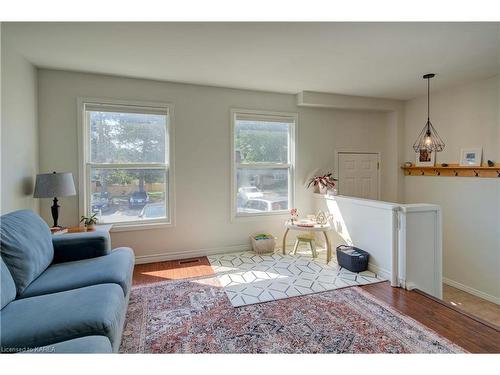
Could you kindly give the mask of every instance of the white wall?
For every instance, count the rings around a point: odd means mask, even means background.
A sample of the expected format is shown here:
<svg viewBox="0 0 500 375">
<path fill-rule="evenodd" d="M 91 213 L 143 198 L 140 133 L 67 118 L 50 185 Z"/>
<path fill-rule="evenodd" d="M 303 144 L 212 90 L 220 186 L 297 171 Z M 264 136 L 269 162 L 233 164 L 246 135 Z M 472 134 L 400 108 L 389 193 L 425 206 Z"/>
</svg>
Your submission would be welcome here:
<svg viewBox="0 0 500 375">
<path fill-rule="evenodd" d="M 299 113 L 296 182 L 296 206 L 304 215 L 312 210 L 312 195 L 304 186 L 308 177 L 317 169 L 333 169 L 335 148 L 339 147 L 386 152 L 387 114 L 378 112 L 354 112 L 339 110 L 296 107 L 294 95 L 239 90 L 172 83 L 42 69 L 39 73 L 40 171 L 49 172 L 53 170 L 73 172 L 77 184 L 78 172 L 77 135 L 77 114 L 76 101 L 78 96 L 97 97 L 147 101 L 160 101 L 173 103 L 175 107 L 175 144 L 176 226 L 171 228 L 112 233 L 113 246 L 132 246 L 139 256 L 161 254 L 176 258 L 204 252 L 237 249 L 248 245 L 248 235 L 255 231 L 267 230 L 281 237 L 283 217 L 230 223 L 230 108 L 242 108 Z M 60 199 L 62 223 L 66 225 L 76 224 L 78 219 L 78 202 L 76 197 Z M 50 218 L 50 202 L 42 202 L 41 213 L 46 220 Z"/>
<path fill-rule="evenodd" d="M 425 122 L 425 96 L 405 103 L 404 133 L 394 130 L 396 113 L 353 111 L 323 108 L 297 107 L 293 95 L 198 86 L 42 69 L 38 71 L 12 48 L 9 41 L 2 34 L 2 141 L 2 170 L 1 193 L 2 213 L 22 208 L 38 209 L 38 200 L 31 198 L 35 173 L 55 170 L 73 172 L 77 183 L 78 171 L 76 101 L 77 96 L 104 97 L 134 100 L 166 101 L 175 104 L 176 182 L 177 227 L 142 231 L 113 233 L 114 246 L 125 245 L 134 247 L 138 255 L 166 254 L 170 257 L 182 257 L 204 249 L 224 250 L 246 246 L 248 233 L 265 229 L 281 236 L 282 217 L 239 223 L 229 223 L 229 109 L 234 107 L 299 113 L 296 205 L 304 214 L 313 210 L 310 193 L 303 187 L 308 177 L 318 169 L 334 169 L 335 150 L 382 151 L 382 200 L 393 201 L 435 203 L 443 207 L 444 240 L 444 277 L 487 296 L 499 297 L 500 241 L 500 181 L 495 179 L 420 177 L 405 177 L 397 184 L 400 173 L 394 167 L 395 141 L 403 134 L 399 149 L 407 160 L 414 161 L 411 145 Z M 500 81 L 497 77 L 432 94 L 432 120 L 446 143 L 446 150 L 438 155 L 438 162 L 458 162 L 460 147 L 483 146 L 484 158 L 500 161 L 500 139 L 498 94 Z M 78 218 L 78 201 L 76 197 L 61 199 L 63 224 L 76 225 Z M 50 222 L 50 200 L 42 200 L 41 208 L 42 216 Z M 38 88 L 39 131 L 37 125 L 37 84 Z M 398 189 L 402 191 L 403 200 L 398 200 Z"/>
<path fill-rule="evenodd" d="M 329 236 L 335 256 L 335 248 L 339 245 L 345 244 L 363 249 L 370 252 L 369 269 L 384 278 L 392 281 L 393 285 L 397 285 L 397 265 L 393 266 L 393 255 L 398 251 L 397 236 L 397 212 L 399 204 L 378 201 L 345 196 L 326 197 L 319 194 L 314 194 L 314 202 L 317 209 L 328 212 L 333 216 L 331 222 L 334 229 Z M 325 246 L 324 242 L 320 235 L 316 237 Z"/>
<path fill-rule="evenodd" d="M 393 189 L 395 179 L 398 173 L 392 164 L 394 162 L 392 148 L 388 136 L 391 132 L 392 124 L 388 119 L 388 114 L 382 112 L 352 111 L 325 109 L 318 109 L 298 107 L 294 110 L 300 112 L 299 125 L 299 141 L 302 154 L 299 160 L 301 169 L 306 172 L 301 181 L 305 182 L 308 175 L 318 168 L 336 170 L 337 166 L 336 155 L 337 151 L 350 152 L 369 152 L 380 153 L 381 159 L 381 200 L 388 201 L 397 201 L 397 192 Z"/>
<path fill-rule="evenodd" d="M 500 179 L 447 177 L 430 177 L 408 176 L 404 178 L 404 199 L 406 203 L 424 202 L 437 204 L 442 207 L 443 221 L 443 275 L 446 281 L 491 299 L 500 297 Z M 498 76 L 485 80 L 431 94 L 431 120 L 446 144 L 445 150 L 437 155 L 437 163 L 458 163 L 460 148 L 483 146 L 483 161 L 490 159 L 500 162 L 499 117 L 499 81 Z M 406 160 L 414 162 L 415 156 L 411 147 L 426 120 L 426 97 L 421 97 L 407 102 L 405 106 L 405 140 Z"/>
<path fill-rule="evenodd" d="M 416 204 L 404 205 L 374 200 L 343 196 L 326 197 L 319 194 L 313 194 L 316 208 L 332 214 L 331 222 L 334 229 L 329 236 L 333 249 L 342 244 L 358 247 L 367 250 L 370 254 L 368 268 L 380 276 L 390 281 L 392 286 L 401 286 L 411 290 L 417 288 L 438 298 L 442 298 L 442 251 L 441 228 L 441 210 L 439 206 L 426 204 Z M 325 244 L 321 236 L 317 236 L 321 243 Z"/>
<path fill-rule="evenodd" d="M 40 172 L 72 171 L 78 184 L 77 123 L 76 97 L 83 96 L 172 102 L 175 106 L 176 182 L 176 227 L 143 231 L 113 233 L 114 246 L 125 245 L 134 247 L 138 255 L 166 254 L 169 258 L 187 256 L 201 250 L 224 250 L 246 246 L 248 233 L 265 229 L 281 236 L 282 217 L 230 224 L 229 179 L 229 109 L 234 107 L 299 113 L 296 185 L 296 205 L 304 214 L 313 210 L 311 195 L 304 187 L 307 178 L 318 169 L 335 169 L 334 156 L 336 150 L 377 151 L 382 152 L 382 200 L 392 201 L 436 203 L 443 208 L 444 277 L 487 296 L 499 297 L 500 241 L 500 180 L 490 179 L 423 177 L 404 177 L 396 167 L 395 156 L 403 154 L 403 159 L 414 161 L 411 145 L 425 122 L 425 96 L 406 102 L 404 110 L 404 133 L 394 127 L 401 123 L 396 112 L 351 111 L 328 108 L 296 107 L 296 97 L 291 95 L 180 84 L 42 69 L 38 71 L 13 49 L 2 33 L 2 114 L 2 155 L 1 213 L 23 208 L 38 210 L 38 201 L 32 198 L 33 179 L 40 165 Z M 500 79 L 493 78 L 436 93 L 432 97 L 432 121 L 446 142 L 446 149 L 438 155 L 438 162 L 457 162 L 461 147 L 483 146 L 484 159 L 500 160 L 499 97 Z M 72 225 L 78 222 L 78 201 L 76 197 L 61 199 L 63 224 Z M 50 200 L 43 200 L 41 206 L 42 216 L 50 222 Z M 37 92 L 39 127 L 37 127 Z"/>
<path fill-rule="evenodd" d="M 336 139 L 335 147 L 336 151 L 353 152 L 379 152 L 381 157 L 381 200 L 393 202 L 399 202 L 403 199 L 402 180 L 402 174 L 398 172 L 403 151 L 404 111 L 404 102 L 399 100 L 384 99 L 368 97 L 343 95 L 328 93 L 308 91 L 302 91 L 296 95 L 298 106 L 312 108 L 326 108 L 338 110 L 345 109 L 361 111 L 376 111 L 384 114 L 386 125 L 384 129 L 379 128 L 379 133 L 372 135 L 372 147 L 357 150 L 353 142 L 364 136 L 363 132 L 357 134 L 355 128 L 351 134 L 346 133 Z M 369 117 L 365 125 L 369 127 L 371 122 Z M 337 160 L 334 165 L 337 166 Z"/>
<path fill-rule="evenodd" d="M 28 208 L 38 212 L 39 202 L 32 197 L 35 176 L 38 170 L 38 137 L 37 114 L 37 74 L 34 66 L 17 53 L 6 36 L 6 32 L 2 32 L 1 59 L 1 208 L 2 214 L 19 209 Z"/>
</svg>

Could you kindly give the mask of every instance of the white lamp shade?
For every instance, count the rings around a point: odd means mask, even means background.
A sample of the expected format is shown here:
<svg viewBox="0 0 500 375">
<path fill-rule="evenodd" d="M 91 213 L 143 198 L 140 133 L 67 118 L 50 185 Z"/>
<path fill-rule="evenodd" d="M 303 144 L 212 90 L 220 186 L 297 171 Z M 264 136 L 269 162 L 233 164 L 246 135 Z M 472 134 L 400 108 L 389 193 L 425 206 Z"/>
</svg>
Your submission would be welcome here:
<svg viewBox="0 0 500 375">
<path fill-rule="evenodd" d="M 33 197 L 37 198 L 48 198 L 70 196 L 76 195 L 76 192 L 72 173 L 67 172 L 65 173 L 54 173 L 38 174 L 36 177 L 35 189 Z"/>
</svg>

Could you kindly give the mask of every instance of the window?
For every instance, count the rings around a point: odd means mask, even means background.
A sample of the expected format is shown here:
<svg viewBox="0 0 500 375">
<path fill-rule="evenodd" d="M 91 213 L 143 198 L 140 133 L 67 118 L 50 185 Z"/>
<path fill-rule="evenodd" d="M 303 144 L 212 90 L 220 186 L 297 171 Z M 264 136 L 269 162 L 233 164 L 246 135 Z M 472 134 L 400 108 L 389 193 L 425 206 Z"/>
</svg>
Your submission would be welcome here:
<svg viewBox="0 0 500 375">
<path fill-rule="evenodd" d="M 232 132 L 233 136 L 232 151 L 232 158 L 233 216 L 246 216 L 280 214 L 287 212 L 293 205 L 294 180 L 293 176 L 294 168 L 294 134 L 297 115 L 289 114 L 233 110 L 232 115 Z"/>
<path fill-rule="evenodd" d="M 157 105 L 121 103 L 105 101 L 90 101 L 82 100 L 83 132 L 83 161 L 84 199 L 82 211 L 87 214 L 97 213 L 100 223 L 113 223 L 119 226 L 159 223 L 169 223 L 171 218 L 171 186 L 169 106 L 162 104 Z"/>
</svg>

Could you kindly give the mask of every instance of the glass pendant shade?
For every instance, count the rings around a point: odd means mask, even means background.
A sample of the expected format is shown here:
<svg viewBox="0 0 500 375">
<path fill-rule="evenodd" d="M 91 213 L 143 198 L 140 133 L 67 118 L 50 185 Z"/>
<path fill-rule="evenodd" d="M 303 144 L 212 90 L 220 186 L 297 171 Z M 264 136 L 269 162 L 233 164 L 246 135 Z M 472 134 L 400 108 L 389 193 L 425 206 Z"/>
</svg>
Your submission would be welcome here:
<svg viewBox="0 0 500 375">
<path fill-rule="evenodd" d="M 436 152 L 444 151 L 445 145 L 443 141 L 432 124 L 430 120 L 430 79 L 436 75 L 431 73 L 423 76 L 424 79 L 427 79 L 428 92 L 427 95 L 427 103 L 428 115 L 426 124 L 420 133 L 417 139 L 413 145 L 413 150 L 418 153 L 421 151 Z"/>
</svg>

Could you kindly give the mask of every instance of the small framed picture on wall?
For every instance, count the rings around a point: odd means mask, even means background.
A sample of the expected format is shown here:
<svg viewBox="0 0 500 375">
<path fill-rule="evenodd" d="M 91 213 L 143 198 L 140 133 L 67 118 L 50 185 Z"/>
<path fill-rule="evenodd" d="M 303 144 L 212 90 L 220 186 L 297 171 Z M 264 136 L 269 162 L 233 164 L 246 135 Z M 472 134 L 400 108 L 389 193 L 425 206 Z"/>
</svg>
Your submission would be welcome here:
<svg viewBox="0 0 500 375">
<path fill-rule="evenodd" d="M 435 164 L 435 152 L 424 150 L 420 150 L 416 155 L 416 166 L 429 167 L 433 167 Z"/>
<path fill-rule="evenodd" d="M 465 148 L 461 149 L 460 160 L 460 165 L 463 166 L 481 166 L 482 160 L 482 148 L 480 147 L 478 148 Z"/>
</svg>

